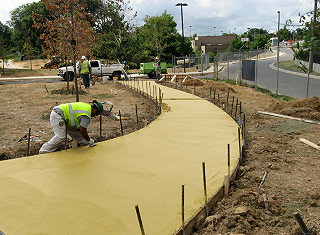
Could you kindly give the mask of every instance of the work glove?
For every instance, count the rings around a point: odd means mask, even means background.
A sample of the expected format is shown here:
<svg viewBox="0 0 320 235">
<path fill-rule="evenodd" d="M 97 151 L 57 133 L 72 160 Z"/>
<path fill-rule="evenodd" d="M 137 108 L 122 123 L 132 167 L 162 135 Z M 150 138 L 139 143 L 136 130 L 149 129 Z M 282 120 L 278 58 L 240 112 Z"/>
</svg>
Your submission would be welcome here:
<svg viewBox="0 0 320 235">
<path fill-rule="evenodd" d="M 94 139 L 90 138 L 89 142 L 88 140 L 88 145 L 91 146 L 95 146 L 95 142 Z"/>
</svg>

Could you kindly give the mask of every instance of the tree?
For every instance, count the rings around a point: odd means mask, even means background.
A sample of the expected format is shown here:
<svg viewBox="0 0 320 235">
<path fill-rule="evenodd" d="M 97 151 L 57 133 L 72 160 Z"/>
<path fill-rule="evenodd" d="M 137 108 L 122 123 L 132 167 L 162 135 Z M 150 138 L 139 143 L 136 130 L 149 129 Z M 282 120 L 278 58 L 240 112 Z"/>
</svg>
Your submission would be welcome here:
<svg viewBox="0 0 320 235">
<path fill-rule="evenodd" d="M 29 58 L 30 66 L 30 70 L 32 70 L 32 56 L 34 56 L 34 49 L 33 47 L 30 39 L 27 39 L 27 40 L 24 45 L 22 50 L 25 55 Z"/>
<path fill-rule="evenodd" d="M 145 24 L 137 29 L 138 37 L 143 46 L 143 53 L 149 57 L 153 57 L 157 56 L 163 60 L 167 61 L 171 61 L 171 55 L 184 55 L 188 54 L 192 52 L 191 43 L 187 38 L 184 39 L 185 43 L 186 44 L 182 45 L 182 36 L 177 32 L 176 23 L 173 19 L 173 16 L 169 14 L 165 11 L 162 15 L 158 16 L 146 16 L 144 20 Z"/>
<path fill-rule="evenodd" d="M 97 38 L 98 38 L 94 52 L 97 56 L 102 58 L 119 59 L 123 59 L 130 60 L 135 52 L 134 47 L 134 43 L 136 39 L 133 28 L 131 24 L 132 20 L 136 17 L 136 12 L 132 12 L 132 8 L 129 5 L 130 1 L 120 0 L 109 0 L 105 2 L 101 0 L 98 4 L 98 8 L 92 11 L 95 16 L 96 20 L 95 26 Z M 89 0 L 92 1 L 98 1 L 96 0 Z"/>
<path fill-rule="evenodd" d="M 5 25 L 0 22 L 0 58 L 2 61 L 2 73 L 4 76 L 4 65 L 6 57 L 9 54 L 13 47 L 12 39 L 12 32 L 10 28 L 6 25 Z"/>
<path fill-rule="evenodd" d="M 47 12 L 43 3 L 43 1 L 38 1 L 40 2 L 35 2 L 27 4 L 22 5 L 15 9 L 11 13 L 11 19 L 8 24 L 13 28 L 13 40 L 18 51 L 22 51 L 23 47 L 28 40 L 31 42 L 32 46 L 35 50 L 35 54 L 41 54 L 41 49 L 42 41 L 40 36 L 43 32 L 43 28 L 34 28 L 35 23 L 32 16 L 34 14 L 38 14 L 38 22 L 43 21 L 47 18 Z"/>
<path fill-rule="evenodd" d="M 78 85 L 77 81 L 76 60 L 80 55 L 92 56 L 92 49 L 94 45 L 94 41 L 93 29 L 88 19 L 89 15 L 85 11 L 85 6 L 83 0 L 42 0 L 46 8 L 49 12 L 49 17 L 45 24 L 39 25 L 37 27 L 44 27 L 44 33 L 40 36 L 44 41 L 43 49 L 45 54 L 51 57 L 55 56 L 65 58 L 72 58 L 74 69 L 74 76 L 76 95 L 76 101 L 79 101 Z M 35 20 L 38 15 L 34 15 Z"/>
</svg>

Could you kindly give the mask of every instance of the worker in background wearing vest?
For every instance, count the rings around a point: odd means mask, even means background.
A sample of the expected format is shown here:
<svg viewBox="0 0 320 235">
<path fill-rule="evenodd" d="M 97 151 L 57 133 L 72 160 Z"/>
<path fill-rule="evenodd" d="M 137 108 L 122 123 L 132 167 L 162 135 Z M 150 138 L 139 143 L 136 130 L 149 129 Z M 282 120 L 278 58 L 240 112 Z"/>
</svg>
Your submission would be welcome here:
<svg viewBox="0 0 320 235">
<path fill-rule="evenodd" d="M 90 64 L 85 55 L 81 57 L 80 68 L 80 75 L 83 80 L 83 85 L 84 83 L 85 88 L 89 88 L 90 86 L 90 82 L 91 68 Z"/>
<path fill-rule="evenodd" d="M 39 154 L 53 152 L 57 150 L 64 142 L 67 134 L 71 136 L 73 140 L 77 141 L 78 145 L 89 145 L 93 146 L 95 142 L 93 139 L 88 136 L 87 129 L 92 117 L 99 115 L 103 112 L 103 105 L 99 101 L 93 100 L 92 104 L 85 103 L 81 102 L 68 103 L 59 105 L 54 107 L 50 115 L 50 122 L 54 133 L 54 137 L 46 143 L 42 145 L 41 149 L 39 150 Z"/>
</svg>

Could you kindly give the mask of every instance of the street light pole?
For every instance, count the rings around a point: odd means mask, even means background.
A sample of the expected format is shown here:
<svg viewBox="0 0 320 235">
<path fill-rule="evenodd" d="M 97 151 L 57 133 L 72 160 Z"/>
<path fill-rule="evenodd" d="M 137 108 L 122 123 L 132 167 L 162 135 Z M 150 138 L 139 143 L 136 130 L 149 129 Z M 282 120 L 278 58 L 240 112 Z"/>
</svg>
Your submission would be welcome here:
<svg viewBox="0 0 320 235">
<path fill-rule="evenodd" d="M 277 45 L 277 70 L 276 85 L 276 94 L 278 94 L 279 80 L 279 49 L 280 37 L 279 33 L 280 27 L 280 11 L 276 12 L 278 13 L 278 23 L 277 38 L 278 36 Z"/>
<path fill-rule="evenodd" d="M 215 32 L 216 27 L 214 25 L 214 37 L 215 35 L 216 37 Z"/>
<path fill-rule="evenodd" d="M 192 26 L 191 25 L 189 26 L 190 30 L 190 41 L 192 37 L 191 28 Z"/>
<path fill-rule="evenodd" d="M 184 3 L 178 3 L 174 6 L 180 6 L 181 10 L 181 14 L 182 26 L 182 43 L 183 53 L 184 51 L 184 33 L 183 18 L 183 11 L 182 7 L 184 6 L 188 6 L 188 4 Z M 184 73 L 186 72 L 185 67 L 185 57 L 184 59 L 184 65 L 183 63 L 184 67 L 183 65 L 184 69 Z M 185 56 L 184 54 L 183 56 Z"/>
</svg>

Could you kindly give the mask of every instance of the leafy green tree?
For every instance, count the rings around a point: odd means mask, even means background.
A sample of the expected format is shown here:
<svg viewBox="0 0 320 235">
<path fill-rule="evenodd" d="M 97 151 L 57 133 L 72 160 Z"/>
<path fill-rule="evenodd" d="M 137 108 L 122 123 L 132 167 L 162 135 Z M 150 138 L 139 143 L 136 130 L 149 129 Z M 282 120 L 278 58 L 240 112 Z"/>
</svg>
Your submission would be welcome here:
<svg viewBox="0 0 320 235">
<path fill-rule="evenodd" d="M 132 20 L 136 17 L 136 14 L 129 5 L 130 2 L 125 0 L 110 0 L 106 1 L 90 0 L 91 1 L 97 1 L 97 9 L 91 10 L 96 20 L 95 22 L 95 26 L 97 41 L 94 52 L 97 57 L 104 58 L 125 60 L 129 60 L 132 58 L 132 54 L 136 52 L 131 50 L 134 48 L 134 43 L 136 40 L 133 28 L 131 24 Z"/>
<path fill-rule="evenodd" d="M 15 44 L 18 51 L 22 51 L 23 48 L 28 39 L 31 43 L 37 55 L 41 54 L 41 46 L 43 42 L 40 38 L 40 36 L 43 32 L 43 29 L 34 27 L 35 25 L 32 15 L 35 14 L 39 15 L 39 20 L 41 19 L 43 21 L 48 17 L 48 13 L 42 1 L 38 1 L 40 2 L 35 2 L 22 5 L 15 9 L 11 13 L 11 19 L 8 24 L 13 28 L 13 40 Z"/>
<path fill-rule="evenodd" d="M 143 46 L 143 54 L 148 56 L 151 58 L 157 56 L 164 61 L 171 61 L 171 55 L 184 55 L 192 53 L 191 42 L 186 36 L 184 39 L 184 45 L 182 45 L 182 37 L 177 31 L 177 25 L 172 16 L 165 11 L 162 15 L 158 16 L 147 16 L 144 20 L 145 24 L 138 29 L 138 34 L 139 40 Z"/>
<path fill-rule="evenodd" d="M 279 37 L 280 42 L 281 41 L 285 41 L 284 40 L 286 41 L 291 39 L 292 37 L 292 33 L 288 30 L 286 26 L 283 27 L 285 28 L 280 29 L 278 33 Z"/>
<path fill-rule="evenodd" d="M 12 36 L 12 32 L 10 28 L 6 25 L 5 25 L 0 22 L 0 58 L 2 62 L 2 73 L 4 76 L 4 65 L 6 57 L 12 50 L 13 49 Z"/>
</svg>

